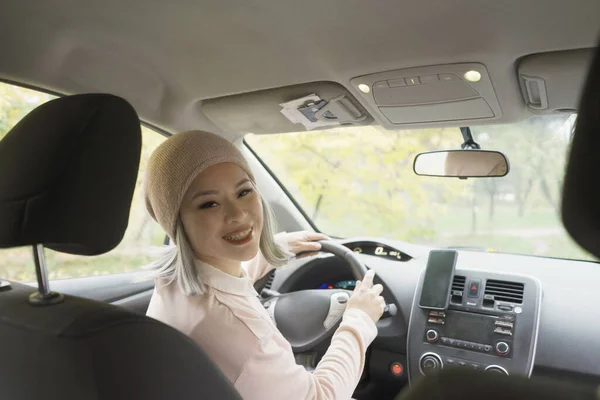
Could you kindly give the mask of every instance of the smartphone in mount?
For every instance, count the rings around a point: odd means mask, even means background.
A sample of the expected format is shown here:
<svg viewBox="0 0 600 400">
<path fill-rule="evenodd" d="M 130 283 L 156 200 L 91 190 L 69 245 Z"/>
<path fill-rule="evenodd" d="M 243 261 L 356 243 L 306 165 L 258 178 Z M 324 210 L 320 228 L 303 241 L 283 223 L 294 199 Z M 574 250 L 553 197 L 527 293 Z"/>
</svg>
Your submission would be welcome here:
<svg viewBox="0 0 600 400">
<path fill-rule="evenodd" d="M 448 306 L 450 292 L 458 253 L 454 250 L 433 250 L 430 251 L 423 281 L 419 303 L 420 307 L 425 309 L 440 310 L 445 310 Z"/>
</svg>

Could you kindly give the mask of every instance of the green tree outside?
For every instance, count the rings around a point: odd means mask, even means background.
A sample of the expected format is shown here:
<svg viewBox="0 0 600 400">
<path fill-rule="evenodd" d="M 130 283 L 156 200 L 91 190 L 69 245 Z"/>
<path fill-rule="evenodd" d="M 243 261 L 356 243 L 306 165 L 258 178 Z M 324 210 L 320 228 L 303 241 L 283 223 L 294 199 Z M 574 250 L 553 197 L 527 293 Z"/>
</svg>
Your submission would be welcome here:
<svg viewBox="0 0 600 400">
<path fill-rule="evenodd" d="M 246 141 L 277 175 L 322 232 L 338 237 L 367 236 L 383 237 L 436 246 L 474 247 L 485 250 L 591 260 L 591 256 L 576 245 L 563 228 L 560 218 L 560 196 L 565 165 L 575 116 L 561 115 L 537 117 L 515 124 L 472 127 L 473 136 L 483 149 L 503 151 L 510 160 L 511 170 L 507 177 L 462 180 L 451 178 L 420 177 L 414 174 L 412 164 L 418 152 L 460 148 L 462 136 L 458 128 L 388 131 L 375 126 L 351 127 L 277 135 L 248 135 Z"/>
</svg>

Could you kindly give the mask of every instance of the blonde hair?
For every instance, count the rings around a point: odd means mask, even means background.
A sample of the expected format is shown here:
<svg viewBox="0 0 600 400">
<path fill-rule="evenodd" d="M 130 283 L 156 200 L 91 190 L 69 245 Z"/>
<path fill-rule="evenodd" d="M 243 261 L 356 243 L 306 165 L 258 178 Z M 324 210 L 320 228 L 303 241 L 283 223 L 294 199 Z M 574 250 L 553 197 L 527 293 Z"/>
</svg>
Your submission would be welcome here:
<svg viewBox="0 0 600 400">
<path fill-rule="evenodd" d="M 175 283 L 185 295 L 200 295 L 204 293 L 204 285 L 197 273 L 194 265 L 195 257 L 191 246 L 180 219 L 178 217 L 176 225 L 176 245 L 168 246 L 157 259 L 149 264 L 148 268 L 154 270 L 153 275 L 155 278 L 159 278 L 167 280 L 167 284 Z M 287 262 L 288 258 L 284 252 L 276 243 L 274 239 L 275 231 L 275 220 L 271 208 L 264 199 L 260 196 L 263 209 L 263 225 L 260 238 L 259 246 L 259 250 L 267 262 L 275 267 L 279 267 L 283 265 Z"/>
</svg>

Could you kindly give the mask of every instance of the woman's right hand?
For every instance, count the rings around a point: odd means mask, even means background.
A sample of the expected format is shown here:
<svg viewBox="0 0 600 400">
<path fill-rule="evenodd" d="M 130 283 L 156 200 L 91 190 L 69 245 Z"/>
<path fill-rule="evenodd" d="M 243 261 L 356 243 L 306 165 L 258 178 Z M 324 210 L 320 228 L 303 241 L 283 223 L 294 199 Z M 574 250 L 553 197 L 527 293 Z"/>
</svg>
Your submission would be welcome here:
<svg viewBox="0 0 600 400">
<path fill-rule="evenodd" d="M 380 318 L 384 312 L 385 302 L 382 296 L 380 296 L 383 290 L 383 286 L 380 284 L 373 285 L 373 280 L 375 273 L 371 268 L 365 275 L 362 282 L 357 280 L 356 286 L 348 302 L 346 310 L 352 309 L 353 308 L 362 310 L 376 323 Z"/>
</svg>

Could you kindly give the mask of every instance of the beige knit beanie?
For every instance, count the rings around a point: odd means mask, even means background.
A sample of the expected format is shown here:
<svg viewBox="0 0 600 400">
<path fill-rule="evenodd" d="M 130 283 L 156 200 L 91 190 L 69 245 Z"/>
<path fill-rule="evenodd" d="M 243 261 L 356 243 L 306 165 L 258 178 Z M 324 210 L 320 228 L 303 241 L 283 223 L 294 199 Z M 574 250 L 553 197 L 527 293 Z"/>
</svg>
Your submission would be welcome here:
<svg viewBox="0 0 600 400">
<path fill-rule="evenodd" d="M 144 192 L 146 207 L 150 214 L 161 226 L 175 243 L 175 231 L 180 208 L 183 197 L 194 179 L 205 169 L 216 164 L 227 162 L 235 164 L 245 170 L 251 180 L 255 182 L 254 177 L 243 155 L 231 142 L 215 134 L 202 131 L 188 131 L 173 135 L 160 145 L 152 154 L 148 162 L 144 184 Z"/>
</svg>

